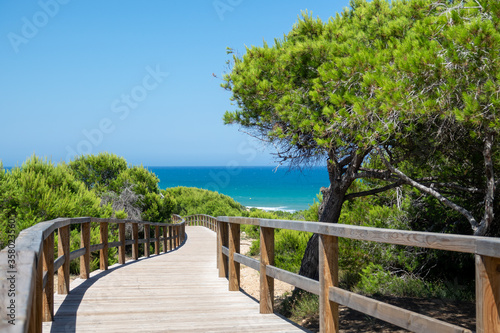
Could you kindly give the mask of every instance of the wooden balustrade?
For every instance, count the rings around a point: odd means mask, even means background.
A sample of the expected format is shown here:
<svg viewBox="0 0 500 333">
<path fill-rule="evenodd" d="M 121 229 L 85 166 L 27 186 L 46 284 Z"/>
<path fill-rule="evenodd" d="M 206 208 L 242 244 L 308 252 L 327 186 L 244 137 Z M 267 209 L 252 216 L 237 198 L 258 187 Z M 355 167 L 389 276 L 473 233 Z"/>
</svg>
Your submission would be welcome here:
<svg viewBox="0 0 500 333">
<path fill-rule="evenodd" d="M 319 312 L 321 332 L 339 332 L 338 306 L 342 305 L 414 332 L 470 332 L 470 330 L 388 304 L 338 288 L 338 237 L 360 240 L 476 254 L 476 333 L 485 333 L 500 332 L 500 239 L 495 238 L 382 229 L 329 223 L 260 219 L 235 217 L 218 217 L 217 222 L 218 237 L 217 248 L 219 276 L 229 278 L 229 290 L 238 290 L 239 282 L 239 263 L 246 265 L 260 272 L 260 313 L 273 313 L 274 279 L 280 280 L 312 293 L 319 295 L 320 308 Z M 319 266 L 320 278 L 318 282 L 278 268 L 274 266 L 274 229 L 284 229 L 311 232 L 319 235 Z M 242 223 L 260 226 L 260 261 L 239 254 L 239 227 Z"/>
<path fill-rule="evenodd" d="M 215 232 L 217 232 L 217 218 L 207 215 L 201 214 L 199 214 L 195 215 L 185 216 L 186 224 L 186 225 L 191 226 L 202 226 L 207 228 Z"/>
<path fill-rule="evenodd" d="M 95 218 L 86 217 L 80 218 L 59 218 L 51 221 L 41 222 L 30 228 L 23 230 L 14 242 L 9 242 L 8 246 L 0 252 L 0 270 L 3 274 L 0 278 L 0 288 L 2 292 L 0 296 L 0 332 L 42 332 L 42 321 L 52 321 L 54 316 L 54 275 L 57 271 L 58 279 L 57 290 L 59 294 L 70 294 L 70 285 L 69 266 L 71 260 L 80 258 L 80 277 L 88 280 L 90 272 L 90 252 L 99 251 L 100 270 L 108 270 L 108 252 L 110 248 L 118 247 L 118 260 L 120 264 L 125 264 L 125 247 L 130 244 L 133 246 L 132 255 L 134 260 L 138 260 L 139 244 L 144 244 L 144 254 L 147 258 L 150 254 L 150 242 L 154 242 L 156 255 L 160 254 L 160 242 L 164 241 L 163 252 L 167 252 L 167 244 L 168 240 L 172 246 L 168 250 L 172 250 L 182 245 L 185 240 L 185 220 L 179 216 L 173 214 L 172 219 L 175 223 L 155 223 L 139 221 Z M 80 248 L 70 253 L 70 227 L 80 225 Z M 100 244 L 90 244 L 91 223 L 97 223 L 100 236 Z M 110 225 L 118 225 L 119 242 L 109 243 Z M 126 240 L 125 235 L 125 224 L 132 224 L 132 240 Z M 144 227 L 144 239 L 138 240 L 138 228 L 140 224 Z M 58 258 L 54 261 L 54 243 L 55 235 L 57 235 L 58 245 L 57 254 Z M 150 226 L 155 228 L 155 238 L 150 238 Z M 163 230 L 163 237 L 160 236 L 160 230 Z"/>
<path fill-rule="evenodd" d="M 144 255 L 149 256 L 149 244 L 154 241 L 154 253 L 159 255 L 162 242 L 164 252 L 174 250 L 186 240 L 185 226 L 203 226 L 217 233 L 217 265 L 220 277 L 228 277 L 228 290 L 237 291 L 240 286 L 240 263 L 260 272 L 260 313 L 270 313 L 274 312 L 274 278 L 319 295 L 321 332 L 339 332 L 338 306 L 343 305 L 414 332 L 471 332 L 466 329 L 338 288 L 338 237 L 352 239 L 476 254 L 476 291 L 477 333 L 500 332 L 500 239 L 494 238 L 382 229 L 339 224 L 232 217 L 213 217 L 206 215 L 194 215 L 183 218 L 173 214 L 173 224 L 90 218 L 59 219 L 40 223 L 21 232 L 15 243 L 15 266 L 9 266 L 9 246 L 0 252 L 0 269 L 15 278 L 15 326 L 7 323 L 10 309 L 3 307 L 0 311 L 7 311 L 0 322 L 0 331 L 5 332 L 41 332 L 42 321 L 51 321 L 54 315 L 53 286 L 54 273 L 58 271 L 58 293 L 69 293 L 69 261 L 80 257 L 80 276 L 85 279 L 89 277 L 90 252 L 99 251 L 101 269 L 107 269 L 107 251 L 113 247 L 118 247 L 118 259 L 121 264 L 125 263 L 125 245 L 133 245 L 132 256 L 137 260 L 139 244 L 144 244 Z M 274 229 L 284 229 L 311 232 L 319 235 L 319 281 L 306 278 L 274 266 Z M 240 224 L 256 225 L 260 227 L 260 261 L 240 254 Z M 81 248 L 69 253 L 69 226 L 81 224 Z M 101 244 L 90 245 L 90 227 L 92 222 L 99 223 Z M 119 242 L 108 243 L 109 224 L 118 224 Z M 9 281 L 1 280 L 4 292 L 0 296 L 1 304 L 9 304 L 8 291 Z M 132 223 L 132 240 L 125 240 L 125 223 Z M 58 237 L 58 259 L 54 260 L 54 235 Z M 144 239 L 138 240 L 138 225 L 144 225 Z M 150 238 L 150 227 L 154 227 L 154 238 Z"/>
</svg>

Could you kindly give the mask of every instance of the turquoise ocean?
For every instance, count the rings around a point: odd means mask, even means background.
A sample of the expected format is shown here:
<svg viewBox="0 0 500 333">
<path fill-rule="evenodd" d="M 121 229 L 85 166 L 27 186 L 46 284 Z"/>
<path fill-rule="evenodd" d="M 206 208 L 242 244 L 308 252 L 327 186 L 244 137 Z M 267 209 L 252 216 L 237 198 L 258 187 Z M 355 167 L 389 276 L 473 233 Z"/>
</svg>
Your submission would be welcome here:
<svg viewBox="0 0 500 333">
<path fill-rule="evenodd" d="M 160 180 L 159 185 L 161 189 L 180 186 L 203 188 L 230 196 L 240 203 L 247 207 L 254 207 L 269 210 L 276 210 L 293 211 L 306 209 L 316 200 L 321 187 L 329 186 L 328 175 L 325 167 L 317 167 L 300 170 L 288 170 L 288 168 L 260 167 L 158 167 L 146 167 L 156 174 Z"/>
</svg>

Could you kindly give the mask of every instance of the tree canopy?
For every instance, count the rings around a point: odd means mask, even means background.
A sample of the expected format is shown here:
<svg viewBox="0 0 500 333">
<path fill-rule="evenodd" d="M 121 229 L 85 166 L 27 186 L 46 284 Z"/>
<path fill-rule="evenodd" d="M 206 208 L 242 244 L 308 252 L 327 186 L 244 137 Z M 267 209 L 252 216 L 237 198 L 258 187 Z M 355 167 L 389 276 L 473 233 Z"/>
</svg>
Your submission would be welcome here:
<svg viewBox="0 0 500 333">
<path fill-rule="evenodd" d="M 324 199 L 320 208 L 320 221 L 337 222 L 344 201 L 405 185 L 411 186 L 458 213 L 469 223 L 471 232 L 478 235 L 489 234 L 496 219 L 494 213 L 498 205 L 495 200 L 495 169 L 498 165 L 498 135 L 500 124 L 497 116 L 500 67 L 499 3 L 491 0 L 437 2 L 426 0 L 404 1 L 354 0 L 351 6 L 325 23 L 305 12 L 288 34 L 269 45 L 248 47 L 242 56 L 234 55 L 231 72 L 226 75 L 223 87 L 231 92 L 237 108 L 225 114 L 224 121 L 228 124 L 238 124 L 251 134 L 274 145 L 279 162 L 299 165 L 326 160 L 330 178 L 330 187 L 322 190 Z M 356 179 L 362 179 L 373 186 L 360 192 L 352 191 Z"/>
</svg>

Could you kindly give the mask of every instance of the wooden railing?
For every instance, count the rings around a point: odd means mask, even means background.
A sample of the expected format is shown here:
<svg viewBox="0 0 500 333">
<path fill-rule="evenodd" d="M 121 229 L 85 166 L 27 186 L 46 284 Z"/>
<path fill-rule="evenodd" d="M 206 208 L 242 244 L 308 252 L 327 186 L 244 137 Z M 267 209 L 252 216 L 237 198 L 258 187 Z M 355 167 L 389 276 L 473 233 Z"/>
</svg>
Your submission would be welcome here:
<svg viewBox="0 0 500 333">
<path fill-rule="evenodd" d="M 385 243 L 475 254 L 476 272 L 476 328 L 478 333 L 487 333 L 500 332 L 500 239 L 494 238 L 407 231 L 373 228 L 339 224 L 232 217 L 218 217 L 217 244 L 219 276 L 229 278 L 229 290 L 238 291 L 240 286 L 240 263 L 260 272 L 260 313 L 270 313 L 274 312 L 274 278 L 320 296 L 320 332 L 338 332 L 339 328 L 338 306 L 342 305 L 414 332 L 471 332 L 470 330 L 457 326 L 351 292 L 338 287 L 338 237 Z M 319 235 L 319 281 L 314 280 L 274 267 L 274 229 L 284 229 L 311 232 Z M 240 224 L 260 225 L 260 261 L 240 254 Z"/>
<path fill-rule="evenodd" d="M 185 220 L 175 214 L 171 219 L 176 223 L 156 223 L 140 221 L 94 218 L 87 217 L 79 218 L 62 218 L 40 223 L 22 231 L 15 241 L 9 241 L 8 246 L 0 252 L 0 315 L 0 332 L 42 332 L 42 321 L 52 321 L 54 314 L 54 274 L 57 273 L 58 281 L 57 290 L 59 294 L 68 294 L 70 290 L 70 261 L 80 258 L 80 278 L 88 279 L 90 275 L 90 252 L 99 251 L 101 270 L 108 270 L 108 249 L 118 247 L 118 263 L 125 264 L 126 246 L 132 245 L 132 260 L 139 259 L 139 245 L 144 244 L 144 257 L 150 257 L 150 245 L 154 242 L 154 253 L 167 252 L 180 247 L 185 239 Z M 80 249 L 70 252 L 70 229 L 72 225 L 80 225 Z M 100 244 L 90 244 L 91 224 L 96 222 L 99 226 Z M 109 223 L 118 225 L 119 242 L 109 242 Z M 126 240 L 125 224 L 132 225 L 131 239 Z M 56 231 L 58 239 L 57 259 L 54 261 L 54 243 Z M 144 226 L 144 238 L 139 239 L 139 225 Z M 154 238 L 150 237 L 152 228 L 154 233 Z"/>
<path fill-rule="evenodd" d="M 80 278 L 89 279 L 90 252 L 100 251 L 100 270 L 108 269 L 108 248 L 118 247 L 118 260 L 120 264 L 125 264 L 125 246 L 132 245 L 132 259 L 137 260 L 139 255 L 139 245 L 144 243 L 144 257 L 150 256 L 150 245 L 154 242 L 154 253 L 166 252 L 181 246 L 186 238 L 185 225 L 203 226 L 217 232 L 217 264 L 220 276 L 229 279 L 229 290 L 238 291 L 240 286 L 240 263 L 260 272 L 260 313 L 270 313 L 274 312 L 274 278 L 320 296 L 320 328 L 322 332 L 339 332 L 338 305 L 343 305 L 414 332 L 470 332 L 469 330 L 338 288 L 338 237 L 475 254 L 476 270 L 476 327 L 478 333 L 500 332 L 500 239 L 493 238 L 406 231 L 314 222 L 275 220 L 233 217 L 213 217 L 206 215 L 194 215 L 184 218 L 174 215 L 171 224 L 95 218 L 63 218 L 40 223 L 21 232 L 17 239 L 0 252 L 0 281 L 1 291 L 0 298 L 0 332 L 41 332 L 43 321 L 51 321 L 53 317 L 54 272 L 58 274 L 58 293 L 66 295 L 69 291 L 69 265 L 71 260 L 80 258 Z M 311 232 L 319 235 L 319 265 L 320 279 L 317 281 L 274 267 L 274 229 L 284 229 Z M 260 226 L 260 261 L 240 254 L 240 224 Z M 80 225 L 81 247 L 70 253 L 70 225 Z M 90 229 L 93 222 L 99 224 L 100 244 L 90 244 Z M 109 223 L 118 225 L 119 242 L 108 242 Z M 132 224 L 132 240 L 125 239 L 125 223 Z M 54 242 L 56 231 L 58 239 L 58 258 L 54 261 Z M 138 225 L 144 225 L 144 238 L 138 239 Z M 152 228 L 155 238 L 150 237 Z M 8 321 L 13 320 L 15 325 Z"/>
<path fill-rule="evenodd" d="M 192 226 L 202 226 L 207 228 L 215 232 L 217 231 L 217 218 L 207 215 L 202 214 L 198 214 L 196 215 L 192 215 L 184 217 L 185 220 L 187 225 Z"/>
</svg>

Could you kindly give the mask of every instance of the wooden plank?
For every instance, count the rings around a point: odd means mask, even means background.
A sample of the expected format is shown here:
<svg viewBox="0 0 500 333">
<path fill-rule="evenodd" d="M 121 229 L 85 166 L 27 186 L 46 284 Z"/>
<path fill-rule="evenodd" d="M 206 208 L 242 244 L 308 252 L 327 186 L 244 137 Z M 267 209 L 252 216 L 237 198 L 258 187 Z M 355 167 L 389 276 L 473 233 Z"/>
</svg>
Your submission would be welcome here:
<svg viewBox="0 0 500 333">
<path fill-rule="evenodd" d="M 9 247 L 0 252 L 0 271 L 5 272 L 0 280 L 0 304 L 5 305 L 0 307 L 0 331 L 5 332 L 27 332 L 30 322 L 32 305 L 34 300 L 35 278 L 35 264 L 36 256 L 34 251 L 25 251 L 15 247 L 10 250 L 15 251 L 15 262 L 9 262 L 11 253 L 8 252 Z M 12 297 L 12 290 L 15 290 L 15 297 Z"/>
<path fill-rule="evenodd" d="M 90 229 L 91 225 L 90 221 L 85 223 L 81 224 L 80 234 L 81 242 L 80 247 L 85 249 L 85 253 L 80 259 L 80 278 L 85 279 L 89 279 L 90 269 Z"/>
<path fill-rule="evenodd" d="M 108 268 L 108 222 L 101 222 L 99 223 L 100 227 L 100 242 L 103 246 L 101 250 L 100 251 L 100 270 L 107 270 Z"/>
<path fill-rule="evenodd" d="M 102 249 L 103 249 L 104 245 L 102 244 L 96 244 L 94 245 L 90 245 L 90 252 L 94 252 L 99 251 Z"/>
<path fill-rule="evenodd" d="M 114 241 L 116 242 L 108 242 L 108 249 L 111 248 L 117 247 L 121 246 L 122 243 L 118 241 Z"/>
<path fill-rule="evenodd" d="M 477 237 L 476 244 L 476 254 L 482 255 L 483 256 L 500 258 L 500 239 L 496 237 Z"/>
<path fill-rule="evenodd" d="M 240 224 L 253 225 L 260 226 L 260 220 L 262 219 L 254 218 L 234 217 L 220 216 L 216 218 L 220 221 Z"/>
<path fill-rule="evenodd" d="M 482 241 L 484 252 L 489 246 L 489 249 L 500 256 L 500 248 L 498 251 L 497 240 L 493 241 L 484 237 L 477 237 L 462 235 L 445 234 L 400 230 L 366 227 L 351 225 L 317 222 L 263 219 L 232 217 L 218 217 L 219 220 L 234 223 L 258 225 L 271 228 L 280 228 L 328 235 L 353 239 L 379 242 L 391 244 L 411 246 L 469 253 L 476 253 L 476 241 Z"/>
<path fill-rule="evenodd" d="M 260 260 L 260 313 L 265 314 L 274 312 L 274 279 L 267 275 L 266 268 L 267 265 L 274 265 L 274 229 L 260 226 L 260 253 L 261 251 Z"/>
<path fill-rule="evenodd" d="M 126 257 L 126 248 L 125 229 L 125 224 L 119 224 L 118 226 L 119 236 L 119 240 L 121 244 L 118 249 L 118 260 L 119 264 L 125 264 L 126 260 L 125 255 Z"/>
<path fill-rule="evenodd" d="M 43 249 L 43 269 L 47 274 L 47 283 L 45 284 L 43 296 L 43 322 L 52 321 L 54 313 L 54 234 L 51 234 L 45 239 Z"/>
<path fill-rule="evenodd" d="M 242 255 L 239 253 L 234 253 L 234 260 L 255 270 L 260 271 L 260 263 L 258 260 Z"/>
<path fill-rule="evenodd" d="M 476 269 L 476 333 L 495 333 L 500 332 L 500 258 L 496 258 L 485 256 L 475 255 Z"/>
<path fill-rule="evenodd" d="M 46 238 L 55 231 L 59 228 L 69 225 L 74 224 L 79 224 L 90 223 L 92 218 L 88 217 L 78 217 L 76 218 L 59 218 L 52 220 L 38 223 L 37 225 L 42 226 L 44 230 L 43 233 L 43 238 L 45 239 Z"/>
<path fill-rule="evenodd" d="M 69 245 L 70 238 L 70 234 L 69 225 L 67 225 L 58 229 L 58 257 L 64 256 L 64 261 L 62 265 L 58 270 L 58 294 L 68 294 L 70 289 L 70 278 L 69 274 L 70 262 L 69 258 L 70 254 L 70 243 Z"/>
<path fill-rule="evenodd" d="M 146 260 L 140 260 L 130 265 L 122 265 L 110 266 L 108 271 L 104 273 L 96 271 L 91 274 L 91 281 L 73 281 L 71 294 L 66 297 L 56 297 L 56 317 L 54 322 L 44 324 L 44 332 L 166 332 L 219 332 L 232 333 L 243 330 L 250 332 L 305 332 L 307 331 L 274 314 L 260 315 L 258 303 L 242 293 L 228 291 L 226 279 L 218 279 L 215 263 L 216 257 L 214 251 L 216 238 L 214 233 L 204 227 L 188 227 L 186 230 L 189 235 L 188 241 L 181 248 L 167 255 L 153 256 Z"/>
<path fill-rule="evenodd" d="M 39 333 L 42 332 L 43 312 L 43 257 L 42 252 L 38 257 L 35 268 L 36 272 L 34 294 L 32 306 L 32 312 L 30 322 L 29 332 Z"/>
<path fill-rule="evenodd" d="M 229 291 L 239 291 L 240 287 L 240 264 L 234 260 L 234 254 L 240 252 L 240 224 L 230 224 L 229 229 L 229 256 L 228 260 L 229 276 Z"/>
<path fill-rule="evenodd" d="M 65 261 L 65 256 L 62 256 L 55 259 L 54 264 L 54 274 L 58 272 L 59 268 L 62 267 Z"/>
<path fill-rule="evenodd" d="M 351 225 L 316 222 L 292 221 L 281 220 L 259 219 L 259 225 L 272 228 L 281 228 L 315 233 L 347 238 L 359 240 L 371 241 L 384 243 L 437 249 L 451 251 L 470 253 L 475 253 L 476 249 L 476 238 L 471 236 L 433 233 L 366 227 Z"/>
<path fill-rule="evenodd" d="M 74 260 L 81 257 L 85 254 L 86 250 L 85 248 L 81 248 L 70 252 L 70 261 Z"/>
<path fill-rule="evenodd" d="M 136 260 L 139 258 L 139 253 L 138 234 L 138 224 L 136 223 L 132 223 L 132 238 L 134 242 L 132 245 L 132 257 L 135 261 Z"/>
<path fill-rule="evenodd" d="M 435 333 L 471 333 L 471 331 L 464 328 L 447 323 L 404 309 L 360 295 L 335 287 L 331 287 L 329 295 L 330 300 L 337 303 L 393 324 L 413 332 L 424 333 L 432 332 Z"/>
<path fill-rule="evenodd" d="M 228 240 L 228 227 L 227 223 L 221 222 L 220 221 L 219 230 L 219 243 L 220 241 L 219 250 L 219 277 L 227 277 L 228 273 L 228 259 L 227 255 L 229 254 L 224 254 L 223 249 L 223 247 L 227 246 Z"/>
<path fill-rule="evenodd" d="M 279 280 L 314 294 L 319 295 L 319 282 L 315 280 L 278 268 L 274 266 L 268 265 L 266 268 L 266 274 L 271 277 Z"/>
<path fill-rule="evenodd" d="M 319 314 L 320 328 L 322 332 L 335 333 L 339 333 L 339 319 L 338 304 L 331 301 L 330 302 L 329 293 L 331 287 L 338 287 L 338 238 L 334 236 L 324 235 L 319 235 L 319 302 Z"/>
</svg>

